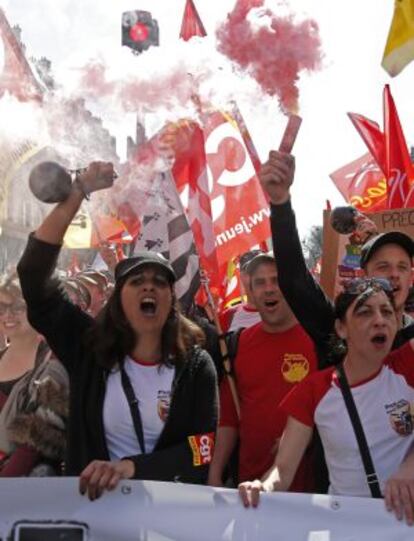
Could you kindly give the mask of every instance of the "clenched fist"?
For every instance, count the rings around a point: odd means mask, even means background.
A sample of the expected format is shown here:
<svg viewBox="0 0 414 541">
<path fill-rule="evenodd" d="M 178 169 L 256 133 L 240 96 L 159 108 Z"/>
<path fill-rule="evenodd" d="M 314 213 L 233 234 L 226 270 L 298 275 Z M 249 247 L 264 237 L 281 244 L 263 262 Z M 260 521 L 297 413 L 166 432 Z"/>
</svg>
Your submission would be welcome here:
<svg viewBox="0 0 414 541">
<path fill-rule="evenodd" d="M 273 204 L 282 204 L 289 200 L 290 194 L 290 187 L 293 182 L 295 170 L 295 160 L 292 155 L 272 150 L 269 154 L 269 159 L 263 164 L 259 173 L 259 179 L 263 189 Z"/>
<path fill-rule="evenodd" d="M 91 162 L 85 170 L 79 174 L 78 181 L 83 192 L 87 195 L 93 192 L 111 187 L 117 176 L 112 163 L 97 161 L 95 162 Z"/>
</svg>

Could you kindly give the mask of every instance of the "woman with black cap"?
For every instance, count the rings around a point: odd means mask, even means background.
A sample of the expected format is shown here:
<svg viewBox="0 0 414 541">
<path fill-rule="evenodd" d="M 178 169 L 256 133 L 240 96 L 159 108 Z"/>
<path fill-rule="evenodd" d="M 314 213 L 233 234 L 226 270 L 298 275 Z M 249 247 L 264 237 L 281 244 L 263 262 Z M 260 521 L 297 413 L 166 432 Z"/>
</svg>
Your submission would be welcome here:
<svg viewBox="0 0 414 541">
<path fill-rule="evenodd" d="M 95 320 L 70 302 L 52 276 L 65 232 L 85 197 L 91 192 L 112 186 L 114 176 L 113 165 L 95 161 L 75 182 L 68 198 L 56 206 L 29 240 L 18 270 L 31 324 L 45 337 L 55 353 L 69 371 L 71 387 L 70 413 L 68 435 L 67 474 L 80 476 L 80 491 L 95 500 L 106 489 L 113 489 L 120 479 L 130 478 L 201 483 L 205 481 L 213 447 L 217 418 L 217 390 L 215 369 L 210 357 L 199 345 L 202 338 L 201 330 L 180 314 L 174 294 L 175 274 L 170 264 L 161 254 L 147 251 L 120 262 L 115 271 L 115 289 L 107 304 Z"/>
</svg>

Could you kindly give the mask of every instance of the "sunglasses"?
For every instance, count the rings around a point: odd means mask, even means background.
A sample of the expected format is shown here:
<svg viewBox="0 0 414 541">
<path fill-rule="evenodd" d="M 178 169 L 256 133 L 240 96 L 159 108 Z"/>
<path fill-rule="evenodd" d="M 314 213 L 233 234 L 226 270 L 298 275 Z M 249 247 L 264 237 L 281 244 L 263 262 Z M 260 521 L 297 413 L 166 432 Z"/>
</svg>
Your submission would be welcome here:
<svg viewBox="0 0 414 541">
<path fill-rule="evenodd" d="M 364 293 L 369 290 L 376 292 L 384 291 L 385 292 L 393 292 L 393 288 L 388 280 L 383 278 L 355 278 L 344 284 L 344 292 L 353 295 L 360 295 Z"/>
<path fill-rule="evenodd" d="M 13 315 L 15 316 L 20 315 L 26 311 L 26 305 L 23 303 L 19 303 L 9 304 L 0 302 L 0 316 L 4 316 L 7 312 L 8 311 Z"/>
</svg>

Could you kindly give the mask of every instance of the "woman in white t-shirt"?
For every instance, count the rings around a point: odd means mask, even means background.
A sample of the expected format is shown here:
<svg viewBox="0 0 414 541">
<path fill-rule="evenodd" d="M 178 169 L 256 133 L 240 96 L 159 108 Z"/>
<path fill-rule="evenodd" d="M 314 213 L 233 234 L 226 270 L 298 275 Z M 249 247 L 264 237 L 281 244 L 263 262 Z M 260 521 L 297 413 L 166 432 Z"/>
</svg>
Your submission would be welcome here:
<svg viewBox="0 0 414 541">
<path fill-rule="evenodd" d="M 408 343 L 400 349 L 390 353 L 392 344 L 397 330 L 397 320 L 391 285 L 385 279 L 353 279 L 336 299 L 336 333 L 346 346 L 343 367 L 365 435 L 379 483 L 378 489 L 385 497 L 387 508 L 395 511 L 399 519 L 404 515 L 409 525 L 414 522 L 414 356 L 412 344 Z M 274 464 L 262 480 L 242 483 L 238 488 L 245 507 L 258 505 L 260 491 L 285 491 L 289 488 L 301 458 L 312 437 L 315 425 L 320 435 L 328 468 L 330 481 L 329 493 L 344 496 L 367 496 L 371 495 L 357 441 L 338 381 L 338 372 L 334 366 L 314 374 L 296 387 L 282 402 L 281 407 L 290 416 Z"/>
<path fill-rule="evenodd" d="M 217 384 L 214 365 L 208 353 L 200 347 L 201 330 L 180 313 L 175 292 L 176 275 L 170 263 L 159 252 L 143 251 L 118 263 L 115 269 L 115 287 L 106 305 L 95 319 L 72 303 L 53 274 L 65 233 L 88 193 L 112 186 L 115 174 L 111 163 L 94 162 L 77 177 L 66 200 L 56 206 L 30 238 L 18 266 L 18 270 L 31 324 L 47 340 L 54 352 L 67 369 L 70 377 L 70 412 L 67 435 L 66 471 L 68 475 L 80 475 L 80 491 L 95 500 L 105 489 L 113 489 L 120 479 L 139 479 L 205 483 L 212 454 L 218 413 Z"/>
</svg>

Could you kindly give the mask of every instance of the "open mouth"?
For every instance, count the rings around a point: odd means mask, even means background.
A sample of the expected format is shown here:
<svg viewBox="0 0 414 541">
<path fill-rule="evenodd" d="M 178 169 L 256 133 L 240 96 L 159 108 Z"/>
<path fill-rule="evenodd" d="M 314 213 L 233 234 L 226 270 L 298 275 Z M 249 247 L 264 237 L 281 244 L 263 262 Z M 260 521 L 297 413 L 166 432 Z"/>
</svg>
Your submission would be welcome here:
<svg viewBox="0 0 414 541">
<path fill-rule="evenodd" d="M 264 301 L 266 302 L 264 303 L 266 307 L 270 307 L 271 308 L 277 306 L 278 302 L 275 300 L 266 300 L 268 301 Z"/>
<path fill-rule="evenodd" d="M 141 300 L 140 304 L 140 308 L 143 313 L 150 316 L 155 315 L 156 310 L 157 306 L 155 299 L 151 298 L 148 297 Z"/>
<path fill-rule="evenodd" d="M 9 328 L 9 329 L 13 328 L 17 326 L 17 323 L 15 322 L 5 322 L 4 325 L 5 328 Z"/>
<path fill-rule="evenodd" d="M 378 345 L 384 345 L 387 339 L 385 334 L 376 334 L 371 340 L 371 342 Z"/>
</svg>

